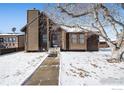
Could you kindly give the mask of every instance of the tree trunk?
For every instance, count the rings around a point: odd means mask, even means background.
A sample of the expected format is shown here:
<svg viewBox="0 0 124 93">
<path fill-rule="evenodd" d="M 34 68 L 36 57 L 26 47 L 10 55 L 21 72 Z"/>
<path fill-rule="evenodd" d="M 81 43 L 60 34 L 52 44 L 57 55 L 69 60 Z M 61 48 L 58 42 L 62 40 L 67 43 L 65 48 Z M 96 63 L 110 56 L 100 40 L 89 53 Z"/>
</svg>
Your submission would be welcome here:
<svg viewBox="0 0 124 93">
<path fill-rule="evenodd" d="M 112 47 L 112 55 L 110 60 L 108 61 L 113 63 L 120 62 L 124 61 L 124 48 L 118 48 L 114 47 L 113 49 Z"/>
</svg>

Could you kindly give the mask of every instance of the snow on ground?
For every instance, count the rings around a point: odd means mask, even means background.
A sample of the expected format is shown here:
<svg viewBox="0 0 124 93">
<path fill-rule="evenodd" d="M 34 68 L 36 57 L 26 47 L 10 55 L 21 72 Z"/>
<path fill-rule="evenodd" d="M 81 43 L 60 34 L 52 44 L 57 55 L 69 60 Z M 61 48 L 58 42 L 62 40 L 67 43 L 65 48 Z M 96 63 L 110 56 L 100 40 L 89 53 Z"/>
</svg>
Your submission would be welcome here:
<svg viewBox="0 0 124 93">
<path fill-rule="evenodd" d="M 39 52 L 41 53 L 37 52 L 32 53 L 16 52 L 18 53 L 13 53 L 5 55 L 1 55 L 0 58 L 0 85 L 20 85 L 30 76 L 43 61 L 48 55 L 46 52 Z"/>
<path fill-rule="evenodd" d="M 108 64 L 107 59 L 109 59 L 111 54 L 110 51 L 111 50 L 105 51 L 101 50 L 98 52 L 61 52 L 60 57 L 60 72 L 59 81 L 59 85 L 85 85 L 83 86 L 90 85 L 124 85 L 124 63 L 109 63 Z"/>
</svg>

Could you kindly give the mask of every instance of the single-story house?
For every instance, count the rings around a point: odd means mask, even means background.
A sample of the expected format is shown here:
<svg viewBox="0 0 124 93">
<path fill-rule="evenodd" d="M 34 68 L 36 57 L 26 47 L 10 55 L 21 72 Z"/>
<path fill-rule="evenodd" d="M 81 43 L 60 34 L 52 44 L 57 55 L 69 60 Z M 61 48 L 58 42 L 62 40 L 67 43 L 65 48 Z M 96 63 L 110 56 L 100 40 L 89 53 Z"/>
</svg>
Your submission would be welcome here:
<svg viewBox="0 0 124 93">
<path fill-rule="evenodd" d="M 84 29 L 82 29 L 78 27 L 70 27 L 62 25 L 59 25 L 52 21 L 44 12 L 40 12 L 39 10 L 34 9 L 32 10 L 27 10 L 27 24 L 20 30 L 23 32 L 25 32 L 25 50 L 28 51 L 46 51 L 51 47 L 60 47 L 61 50 L 81 50 L 90 51 L 94 51 L 98 50 L 98 48 L 99 36 L 96 35 L 92 33 L 91 32 Z"/>
</svg>

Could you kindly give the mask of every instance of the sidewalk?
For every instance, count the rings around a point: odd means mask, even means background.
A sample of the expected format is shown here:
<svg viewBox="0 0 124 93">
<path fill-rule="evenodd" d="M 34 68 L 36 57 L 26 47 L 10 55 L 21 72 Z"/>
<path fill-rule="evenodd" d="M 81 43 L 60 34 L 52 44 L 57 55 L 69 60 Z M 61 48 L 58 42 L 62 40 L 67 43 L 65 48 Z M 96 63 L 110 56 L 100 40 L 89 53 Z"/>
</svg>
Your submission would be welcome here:
<svg viewBox="0 0 124 93">
<path fill-rule="evenodd" d="M 22 85 L 58 85 L 59 73 L 59 57 L 47 57 L 44 61 L 39 67 L 33 74 L 33 75 L 28 78 Z"/>
</svg>

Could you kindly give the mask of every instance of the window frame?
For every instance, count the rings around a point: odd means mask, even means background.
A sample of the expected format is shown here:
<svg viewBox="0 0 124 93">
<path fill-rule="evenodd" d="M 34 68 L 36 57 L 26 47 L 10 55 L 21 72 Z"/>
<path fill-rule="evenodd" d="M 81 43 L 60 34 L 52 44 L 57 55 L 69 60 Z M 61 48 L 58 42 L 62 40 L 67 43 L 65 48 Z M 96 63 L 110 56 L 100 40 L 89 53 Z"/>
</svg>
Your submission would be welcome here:
<svg viewBox="0 0 124 93">
<path fill-rule="evenodd" d="M 4 39 L 3 41 L 3 38 L 0 38 L 0 42 L 3 43 Z"/>
<path fill-rule="evenodd" d="M 12 42 L 12 37 L 8 37 L 8 42 L 12 43 L 10 42 Z"/>
<path fill-rule="evenodd" d="M 42 37 L 42 41 L 43 43 L 47 43 L 47 34 L 43 34 Z"/>
<path fill-rule="evenodd" d="M 12 42 L 16 42 L 16 37 L 12 37 Z"/>
<path fill-rule="evenodd" d="M 78 38 L 79 44 L 84 44 L 85 42 L 85 37 L 84 33 L 80 33 L 79 36 L 79 40 Z M 81 37 L 82 34 L 83 37 Z M 81 42 L 82 41 L 84 42 Z"/>
<path fill-rule="evenodd" d="M 4 43 L 7 43 L 8 42 L 8 38 L 4 37 L 3 40 Z"/>
<path fill-rule="evenodd" d="M 71 33 L 70 36 L 71 37 L 70 40 L 72 44 L 84 44 L 85 43 L 85 34 L 84 33 Z M 82 35 L 83 37 L 80 36 Z M 75 35 L 75 36 L 74 36 Z M 75 41 L 74 40 L 75 40 Z M 73 42 L 74 41 L 74 42 Z M 82 42 L 81 42 L 82 41 Z"/>
<path fill-rule="evenodd" d="M 73 33 L 71 35 L 71 43 L 74 44 L 78 44 L 78 38 L 77 34 Z"/>
</svg>

